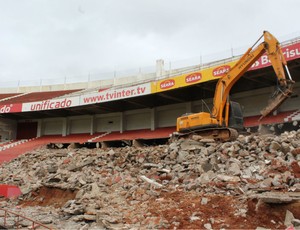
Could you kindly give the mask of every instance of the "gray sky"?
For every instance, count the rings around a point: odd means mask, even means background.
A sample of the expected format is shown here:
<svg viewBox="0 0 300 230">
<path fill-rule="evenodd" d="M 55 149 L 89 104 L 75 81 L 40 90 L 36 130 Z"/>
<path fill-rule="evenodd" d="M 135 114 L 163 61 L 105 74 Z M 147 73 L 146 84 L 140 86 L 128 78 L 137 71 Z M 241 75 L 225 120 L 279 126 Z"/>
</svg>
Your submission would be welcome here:
<svg viewBox="0 0 300 230">
<path fill-rule="evenodd" d="M 147 66 L 154 66 L 157 59 L 168 61 L 180 60 L 203 56 L 241 47 L 250 47 L 262 33 L 263 30 L 267 30 L 277 37 L 280 41 L 295 37 L 300 35 L 299 21 L 300 0 L 294 0 L 189 0 L 84 0 L 0 0 L 0 70 L 1 82 L 28 79 L 41 79 L 58 78 L 66 76 L 81 76 L 109 71 L 132 69 Z"/>
</svg>

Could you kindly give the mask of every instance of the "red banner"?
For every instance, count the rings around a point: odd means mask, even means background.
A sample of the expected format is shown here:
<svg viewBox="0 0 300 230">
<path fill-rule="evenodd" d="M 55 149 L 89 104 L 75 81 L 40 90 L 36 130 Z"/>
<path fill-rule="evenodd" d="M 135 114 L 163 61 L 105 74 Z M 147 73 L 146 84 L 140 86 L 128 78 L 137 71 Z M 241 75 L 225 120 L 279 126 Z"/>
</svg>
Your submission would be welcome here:
<svg viewBox="0 0 300 230">
<path fill-rule="evenodd" d="M 287 61 L 292 60 L 299 58 L 300 58 L 300 43 L 296 43 L 285 47 L 282 47 L 282 50 L 283 54 Z M 271 65 L 271 64 L 266 54 L 264 54 L 255 62 L 249 70 L 253 70 L 263 68 Z"/>
<path fill-rule="evenodd" d="M 9 113 L 22 112 L 22 103 L 17 103 L 19 104 L 12 104 L 0 105 L 0 114 L 3 113 Z"/>
</svg>

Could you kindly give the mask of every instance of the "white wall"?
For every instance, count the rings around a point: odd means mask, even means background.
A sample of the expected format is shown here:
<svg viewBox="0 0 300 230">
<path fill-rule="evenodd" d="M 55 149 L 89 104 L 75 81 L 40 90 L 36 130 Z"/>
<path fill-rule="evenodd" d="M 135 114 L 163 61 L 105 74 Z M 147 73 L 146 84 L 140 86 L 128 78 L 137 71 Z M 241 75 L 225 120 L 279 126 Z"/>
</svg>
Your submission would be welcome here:
<svg viewBox="0 0 300 230">
<path fill-rule="evenodd" d="M 119 114 L 113 113 L 115 114 L 102 115 L 96 117 L 95 120 L 95 132 L 100 132 L 115 131 L 119 131 L 120 129 L 120 114 L 118 113 Z"/>
<path fill-rule="evenodd" d="M 181 115 L 186 113 L 186 105 L 183 103 L 179 104 L 171 105 L 159 107 L 158 106 L 156 114 L 157 118 L 157 126 L 160 127 L 165 127 L 176 126 L 177 117 L 181 116 Z"/>
<path fill-rule="evenodd" d="M 266 88 L 254 90 L 250 92 L 243 92 L 238 94 L 232 95 L 231 100 L 238 102 L 242 106 L 243 110 L 244 117 L 259 115 L 261 110 L 265 108 L 268 104 L 271 99 L 271 96 L 275 89 L 275 87 L 270 87 Z M 280 112 L 295 110 L 300 109 L 300 84 L 298 83 L 294 85 L 293 94 L 294 95 L 298 97 L 292 97 L 287 99 L 277 110 Z"/>
<path fill-rule="evenodd" d="M 45 135 L 55 135 L 62 134 L 63 122 L 61 118 L 54 118 L 50 119 L 47 119 L 43 120 L 42 125 L 42 134 Z"/>
<path fill-rule="evenodd" d="M 150 129 L 151 127 L 151 111 L 149 110 L 137 110 L 133 111 L 129 111 L 124 114 L 124 126 L 125 130 L 145 129 Z"/>
<path fill-rule="evenodd" d="M 75 117 L 70 118 L 69 123 L 69 133 L 71 134 L 86 133 L 90 133 L 91 129 L 91 116 L 80 116 L 80 117 L 73 118 Z"/>
</svg>

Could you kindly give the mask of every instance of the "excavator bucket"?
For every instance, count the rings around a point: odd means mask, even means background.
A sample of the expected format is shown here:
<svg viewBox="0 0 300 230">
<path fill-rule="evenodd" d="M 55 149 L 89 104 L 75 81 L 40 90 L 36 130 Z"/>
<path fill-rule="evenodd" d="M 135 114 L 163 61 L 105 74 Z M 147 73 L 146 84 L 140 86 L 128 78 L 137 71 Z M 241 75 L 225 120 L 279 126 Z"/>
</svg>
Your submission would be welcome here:
<svg viewBox="0 0 300 230">
<path fill-rule="evenodd" d="M 263 118 L 267 116 L 278 108 L 286 99 L 290 97 L 292 93 L 292 88 L 294 83 L 295 82 L 291 81 L 287 83 L 287 87 L 284 89 L 280 89 L 276 91 L 274 98 L 272 98 L 268 105 L 262 110 L 260 111 L 261 115 L 261 116 L 259 119 L 259 121 Z"/>
</svg>

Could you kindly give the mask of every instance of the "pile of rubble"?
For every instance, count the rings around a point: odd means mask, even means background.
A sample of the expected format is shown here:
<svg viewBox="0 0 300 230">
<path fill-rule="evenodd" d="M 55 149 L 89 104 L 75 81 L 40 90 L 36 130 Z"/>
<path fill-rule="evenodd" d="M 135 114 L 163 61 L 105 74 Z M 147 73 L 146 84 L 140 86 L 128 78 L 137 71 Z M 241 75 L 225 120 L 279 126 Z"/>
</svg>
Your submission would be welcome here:
<svg viewBox="0 0 300 230">
<path fill-rule="evenodd" d="M 15 200 L 6 200 L 1 202 L 0 206 L 7 206 L 14 210 L 18 209 L 30 217 L 38 209 L 40 214 L 36 215 L 37 221 L 59 228 L 90 229 L 106 228 L 110 229 L 147 228 L 224 228 L 283 227 L 285 217 L 269 220 L 270 224 L 263 226 L 245 222 L 250 216 L 249 200 L 255 200 L 256 212 L 261 200 L 265 203 L 284 203 L 300 200 L 300 130 L 282 133 L 279 137 L 271 134 L 259 135 L 239 136 L 236 141 L 223 143 L 208 139 L 204 139 L 196 135 L 189 139 L 181 139 L 173 141 L 167 145 L 143 147 L 133 147 L 98 149 L 76 148 L 60 149 L 51 149 L 43 148 L 23 155 L 11 162 L 2 165 L 0 169 L 0 179 L 1 183 L 18 185 L 24 195 Z M 34 200 L 36 205 L 51 197 L 38 197 L 39 190 L 44 187 L 59 189 L 69 193 L 74 193 L 73 199 L 65 199 L 65 203 L 58 207 L 53 204 L 45 207 L 39 206 L 31 207 L 24 204 Z M 217 216 L 205 213 L 206 208 L 217 214 L 218 204 L 213 203 L 213 198 L 220 200 L 220 196 L 225 201 L 230 198 L 228 206 Z M 300 210 L 288 223 L 296 227 L 300 217 Z M 195 202 L 181 206 L 181 198 L 186 202 Z M 227 223 L 224 219 L 227 214 L 232 223 Z M 227 207 L 229 213 L 232 208 L 232 215 L 225 212 Z M 171 209 L 178 214 L 171 214 Z M 182 216 L 188 221 L 184 222 Z"/>
</svg>

